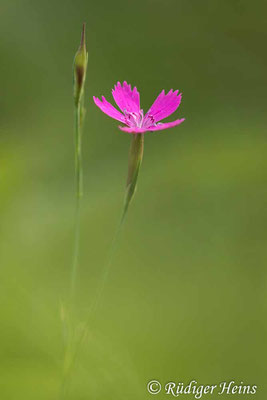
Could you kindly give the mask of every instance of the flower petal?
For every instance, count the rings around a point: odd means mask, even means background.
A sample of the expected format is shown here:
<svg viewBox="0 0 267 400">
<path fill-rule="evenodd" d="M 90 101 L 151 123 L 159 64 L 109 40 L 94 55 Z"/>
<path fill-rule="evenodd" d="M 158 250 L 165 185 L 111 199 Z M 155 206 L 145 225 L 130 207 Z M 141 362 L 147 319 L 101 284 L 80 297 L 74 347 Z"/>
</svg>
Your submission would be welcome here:
<svg viewBox="0 0 267 400">
<path fill-rule="evenodd" d="M 112 118 L 113 118 L 123 123 L 125 123 L 125 118 L 123 114 L 122 114 L 113 106 L 106 100 L 104 96 L 102 96 L 102 101 L 95 97 L 93 97 L 95 104 L 106 114 Z"/>
<path fill-rule="evenodd" d="M 163 130 L 165 129 L 174 127 L 182 123 L 185 119 L 183 118 L 184 119 L 179 119 L 171 122 L 163 123 L 159 123 L 155 126 L 153 126 L 146 129 L 149 131 L 154 131 Z"/>
<path fill-rule="evenodd" d="M 131 90 L 131 85 L 124 81 L 122 86 L 120 82 L 119 81 L 112 91 L 112 93 L 113 97 L 116 103 L 123 113 L 125 110 L 128 112 L 140 113 L 140 98 L 139 93 L 135 87 Z"/>
<path fill-rule="evenodd" d="M 151 107 L 146 114 L 145 119 L 148 118 L 153 118 L 155 123 L 156 122 L 157 122 L 165 118 L 166 118 L 174 112 L 175 112 L 178 107 L 179 107 L 181 100 L 182 94 L 178 94 L 178 90 L 174 91 L 171 89 L 166 95 L 164 89 L 157 98 Z"/>
</svg>

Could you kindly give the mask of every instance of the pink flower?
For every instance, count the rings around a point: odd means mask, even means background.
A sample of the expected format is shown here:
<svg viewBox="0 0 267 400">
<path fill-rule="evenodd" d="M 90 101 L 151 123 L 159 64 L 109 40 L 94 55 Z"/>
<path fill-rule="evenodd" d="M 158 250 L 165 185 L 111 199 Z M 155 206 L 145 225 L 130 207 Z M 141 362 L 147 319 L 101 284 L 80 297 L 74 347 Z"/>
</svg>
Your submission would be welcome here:
<svg viewBox="0 0 267 400">
<path fill-rule="evenodd" d="M 174 91 L 171 89 L 166 95 L 164 89 L 159 95 L 153 104 L 145 115 L 140 107 L 140 98 L 139 93 L 136 88 L 131 89 L 131 85 L 124 81 L 122 86 L 119 81 L 112 91 L 113 98 L 122 112 L 119 111 L 102 96 L 102 101 L 95 97 L 93 97 L 95 104 L 107 115 L 123 123 L 128 126 L 118 126 L 123 131 L 131 133 L 143 133 L 147 131 L 155 131 L 173 127 L 182 123 L 185 119 L 179 119 L 171 122 L 163 123 L 158 122 L 174 113 L 180 104 L 182 95 L 178 94 L 178 90 Z"/>
</svg>

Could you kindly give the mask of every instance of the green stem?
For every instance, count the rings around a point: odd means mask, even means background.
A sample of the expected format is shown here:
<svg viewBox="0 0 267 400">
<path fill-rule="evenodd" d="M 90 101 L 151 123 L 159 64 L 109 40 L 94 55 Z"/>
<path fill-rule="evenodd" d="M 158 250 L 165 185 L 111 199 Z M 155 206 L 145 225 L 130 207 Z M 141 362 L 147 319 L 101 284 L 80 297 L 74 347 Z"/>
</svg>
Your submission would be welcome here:
<svg viewBox="0 0 267 400">
<path fill-rule="evenodd" d="M 83 193 L 82 170 L 82 131 L 83 107 L 80 101 L 75 107 L 75 169 L 76 191 L 76 203 L 75 222 L 74 243 L 74 247 L 73 260 L 71 274 L 71 282 L 70 295 L 71 305 L 74 306 L 76 289 L 77 274 L 79 258 L 80 227 L 81 200 Z"/>
</svg>

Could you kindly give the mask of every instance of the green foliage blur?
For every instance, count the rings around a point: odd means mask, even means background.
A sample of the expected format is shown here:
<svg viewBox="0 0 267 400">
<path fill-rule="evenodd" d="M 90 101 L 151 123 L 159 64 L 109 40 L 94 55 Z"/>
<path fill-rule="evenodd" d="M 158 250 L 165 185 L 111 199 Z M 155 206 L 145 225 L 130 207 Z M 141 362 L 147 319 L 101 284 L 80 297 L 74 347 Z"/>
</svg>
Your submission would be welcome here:
<svg viewBox="0 0 267 400">
<path fill-rule="evenodd" d="M 184 124 L 169 130 L 146 134 L 144 156 L 136 193 L 114 256 L 107 284 L 78 355 L 67 400 L 137 400 L 170 398 L 163 391 L 154 397 L 146 391 L 147 382 L 155 378 L 163 384 L 170 381 L 187 383 L 194 378 L 198 383 L 213 384 L 233 380 L 259 386 L 256 395 L 220 395 L 219 399 L 266 399 L 266 342 L 267 180 L 266 103 L 267 97 L 266 0 L 234 0 L 54 0 L 1 0 L 0 49 L 1 58 L 0 141 L 0 400 L 58 400 L 62 372 L 63 348 L 60 308 L 68 296 L 72 256 L 75 207 L 72 63 L 79 44 L 82 23 L 86 22 L 89 59 L 85 95 L 86 118 L 83 137 L 84 193 L 82 204 L 81 245 L 77 301 L 77 320 L 83 322 L 95 297 L 101 275 L 122 207 L 126 180 L 130 136 L 118 130 L 118 123 L 104 115 L 93 103 L 92 96 L 104 96 L 111 102 L 111 89 L 116 82 L 126 80 L 139 88 L 143 110 L 148 108 L 162 89 L 180 89 L 183 93 L 182 105 L 169 120 L 186 117 Z M 185 394 L 179 398 L 187 400 L 195 398 Z M 207 399 L 218 399 L 217 395 L 205 395 Z"/>
</svg>

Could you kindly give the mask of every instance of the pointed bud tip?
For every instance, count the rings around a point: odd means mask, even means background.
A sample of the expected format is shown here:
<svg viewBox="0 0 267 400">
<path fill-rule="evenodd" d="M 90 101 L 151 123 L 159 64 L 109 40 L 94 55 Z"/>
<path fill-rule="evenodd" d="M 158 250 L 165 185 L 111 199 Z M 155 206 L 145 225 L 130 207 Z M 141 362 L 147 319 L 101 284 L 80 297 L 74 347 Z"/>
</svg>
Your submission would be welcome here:
<svg viewBox="0 0 267 400">
<path fill-rule="evenodd" d="M 82 28 L 81 41 L 80 45 L 80 49 L 86 49 L 86 25 L 84 21 Z"/>
</svg>

